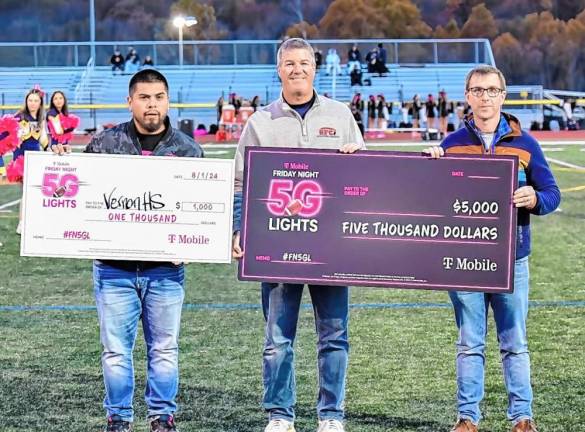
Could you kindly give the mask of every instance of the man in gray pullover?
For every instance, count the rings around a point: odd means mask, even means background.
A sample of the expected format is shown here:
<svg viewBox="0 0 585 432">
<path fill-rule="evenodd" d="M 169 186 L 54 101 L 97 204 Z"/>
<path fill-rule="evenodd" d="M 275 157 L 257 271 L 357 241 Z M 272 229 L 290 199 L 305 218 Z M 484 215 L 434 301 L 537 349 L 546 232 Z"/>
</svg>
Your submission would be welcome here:
<svg viewBox="0 0 585 432">
<path fill-rule="evenodd" d="M 352 153 L 365 147 L 360 131 L 348 107 L 341 103 L 318 95 L 313 87 L 316 70 L 314 51 L 304 39 L 292 38 L 282 44 L 277 54 L 277 69 L 282 85 L 282 96 L 250 117 L 239 141 L 236 156 L 233 258 L 240 258 L 244 255 L 240 245 L 240 225 L 245 146 L 257 146 L 336 149 L 344 153 Z M 263 282 L 262 287 L 262 303 L 266 326 L 263 360 L 264 407 L 268 413 L 269 421 L 264 432 L 294 432 L 295 381 L 293 360 L 294 356 L 293 347 L 304 284 L 283 284 Z M 348 357 L 348 330 L 349 294 L 347 286 L 329 286 L 309 285 L 318 336 L 319 394 L 317 404 L 317 412 L 319 421 L 318 432 L 343 432 L 345 385 Z"/>
</svg>

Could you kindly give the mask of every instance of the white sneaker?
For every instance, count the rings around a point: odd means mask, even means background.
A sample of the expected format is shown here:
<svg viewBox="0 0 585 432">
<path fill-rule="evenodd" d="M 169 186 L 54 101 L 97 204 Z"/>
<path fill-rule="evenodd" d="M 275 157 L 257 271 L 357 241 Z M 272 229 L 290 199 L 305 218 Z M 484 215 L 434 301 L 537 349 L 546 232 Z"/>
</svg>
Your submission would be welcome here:
<svg viewBox="0 0 585 432">
<path fill-rule="evenodd" d="M 319 421 L 319 426 L 317 432 L 345 432 L 344 426 L 343 423 L 338 420 L 332 419 L 329 419 L 325 420 Z"/>
<path fill-rule="evenodd" d="M 294 426 L 293 422 L 288 421 L 283 419 L 273 419 L 275 420 L 270 420 L 264 431 L 265 432 L 295 432 Z"/>
<path fill-rule="evenodd" d="M 16 229 L 16 233 L 19 235 L 21 235 L 22 231 L 22 223 L 20 220 L 19 222 Z"/>
</svg>

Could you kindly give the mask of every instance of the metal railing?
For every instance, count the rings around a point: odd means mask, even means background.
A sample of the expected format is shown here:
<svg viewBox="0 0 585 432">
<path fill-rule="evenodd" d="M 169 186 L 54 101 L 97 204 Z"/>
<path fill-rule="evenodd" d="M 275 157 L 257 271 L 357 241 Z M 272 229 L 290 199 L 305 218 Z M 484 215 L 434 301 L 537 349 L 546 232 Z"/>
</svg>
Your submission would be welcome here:
<svg viewBox="0 0 585 432">
<path fill-rule="evenodd" d="M 539 85 L 515 86 L 510 85 L 506 87 L 507 92 L 504 110 L 518 116 L 523 127 L 527 128 L 532 122 L 536 122 L 542 124 L 544 119 L 544 106 L 549 105 L 548 101 L 544 99 L 543 92 L 543 87 Z M 554 105 L 555 101 L 550 101 L 550 105 Z"/>
<path fill-rule="evenodd" d="M 76 86 L 75 91 L 75 95 L 74 97 L 75 103 L 80 103 L 84 97 L 89 88 L 89 83 L 91 79 L 92 73 L 94 69 L 94 62 L 93 58 L 90 58 L 86 65 L 85 69 L 81 75 L 80 79 Z"/>
<path fill-rule="evenodd" d="M 107 65 L 115 48 L 119 48 L 124 55 L 127 48 L 134 47 L 142 58 L 147 55 L 151 56 L 156 65 L 179 65 L 179 41 L 100 41 L 95 43 L 89 42 L 6 42 L 0 43 L 0 67 L 84 67 L 90 59 L 92 50 L 95 50 L 95 65 Z M 495 65 L 494 59 L 489 40 L 478 38 L 472 39 L 318 39 L 310 41 L 314 48 L 323 50 L 324 58 L 329 48 L 336 48 L 344 63 L 346 54 L 353 43 L 357 44 L 363 56 L 379 43 L 383 43 L 387 51 L 387 63 L 391 65 L 412 65 L 465 63 L 476 64 L 483 63 Z M 205 65 L 217 66 L 228 65 L 272 65 L 276 63 L 276 53 L 281 40 L 215 40 L 197 41 L 183 40 L 184 66 Z"/>
</svg>

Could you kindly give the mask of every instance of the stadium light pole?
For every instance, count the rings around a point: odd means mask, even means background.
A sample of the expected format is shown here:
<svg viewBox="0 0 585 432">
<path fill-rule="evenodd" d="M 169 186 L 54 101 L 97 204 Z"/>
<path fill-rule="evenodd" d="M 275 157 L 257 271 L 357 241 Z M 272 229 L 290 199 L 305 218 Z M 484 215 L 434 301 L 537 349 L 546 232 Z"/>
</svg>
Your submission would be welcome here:
<svg viewBox="0 0 585 432">
<path fill-rule="evenodd" d="M 179 32 L 179 64 L 181 69 L 183 66 L 183 27 L 190 27 L 197 24 L 198 20 L 192 16 L 183 17 L 185 16 L 178 16 L 173 19 L 173 25 L 178 28 Z"/>
<path fill-rule="evenodd" d="M 95 4 L 94 0 L 90 0 L 90 38 L 91 46 L 90 50 L 90 54 L 92 61 L 92 70 L 96 62 L 96 56 L 95 33 Z"/>
</svg>

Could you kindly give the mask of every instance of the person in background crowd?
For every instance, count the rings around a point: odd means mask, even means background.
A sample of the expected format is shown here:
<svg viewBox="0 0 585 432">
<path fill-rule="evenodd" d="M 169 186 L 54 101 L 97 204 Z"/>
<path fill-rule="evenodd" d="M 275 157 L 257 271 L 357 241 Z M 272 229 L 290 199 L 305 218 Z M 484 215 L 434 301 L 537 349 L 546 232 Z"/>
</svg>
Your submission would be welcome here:
<svg viewBox="0 0 585 432">
<path fill-rule="evenodd" d="M 255 113 L 260 106 L 260 98 L 257 94 L 256 96 L 254 96 L 250 104 L 250 105 L 253 109 L 253 110 Z"/>
<path fill-rule="evenodd" d="M 207 131 L 205 125 L 203 124 L 198 124 L 198 125 L 195 131 L 194 132 L 194 136 L 197 137 L 207 135 Z"/>
<path fill-rule="evenodd" d="M 115 76 L 116 71 L 118 71 L 123 74 L 124 70 L 125 61 L 119 49 L 116 49 L 110 59 L 110 63 L 112 66 L 112 72 Z"/>
<path fill-rule="evenodd" d="M 227 140 L 230 135 L 227 130 L 225 124 L 220 124 L 215 133 L 215 141 L 218 142 L 227 141 Z"/>
<path fill-rule="evenodd" d="M 222 116 L 223 106 L 225 102 L 224 103 L 224 98 L 222 94 L 218 99 L 216 103 L 217 125 L 218 123 L 219 125 Z"/>
<path fill-rule="evenodd" d="M 130 59 L 135 58 L 137 63 L 139 64 L 140 62 L 140 57 L 137 51 L 134 47 L 130 46 L 128 49 L 128 51 L 125 57 L 125 61 L 127 61 Z"/>
<path fill-rule="evenodd" d="M 352 105 L 350 108 L 353 117 L 359 129 L 362 136 L 363 137 L 365 133 L 363 122 L 363 111 L 361 111 L 356 107 Z"/>
<path fill-rule="evenodd" d="M 143 62 L 142 67 L 143 68 L 153 68 L 154 66 L 153 60 L 152 59 L 150 55 L 146 55 Z"/>
<path fill-rule="evenodd" d="M 458 129 L 464 125 L 465 109 L 465 104 L 461 102 L 457 102 L 455 110 L 457 122 L 455 129 L 456 130 Z"/>
<path fill-rule="evenodd" d="M 241 98 L 237 96 L 235 92 L 231 92 L 229 98 L 229 104 L 230 104 L 234 106 L 235 114 L 237 116 L 242 105 L 242 100 Z"/>
<path fill-rule="evenodd" d="M 335 48 L 330 48 L 327 55 L 326 60 L 326 75 L 340 75 L 341 73 L 340 58 Z"/>
<path fill-rule="evenodd" d="M 395 123 L 392 119 L 392 118 L 394 111 L 394 107 L 396 106 L 397 107 L 401 105 L 399 103 L 395 103 L 391 101 L 387 101 L 385 105 L 386 105 L 385 113 L 386 117 L 386 127 L 395 127 Z"/>
<path fill-rule="evenodd" d="M 566 122 L 565 122 L 567 131 L 568 130 L 577 130 L 576 123 L 573 119 L 573 110 L 572 106 L 571 99 L 565 99 L 562 106 L 563 109 L 565 114 L 565 118 Z"/>
<path fill-rule="evenodd" d="M 208 135 L 212 135 L 215 136 L 219 129 L 217 124 L 210 124 L 209 126 Z"/>
<path fill-rule="evenodd" d="M 428 94 L 428 97 L 425 106 L 427 121 L 427 129 L 432 129 L 436 128 L 435 119 L 436 119 L 436 115 L 435 111 L 436 103 L 434 99 L 432 94 Z"/>
<path fill-rule="evenodd" d="M 367 103 L 368 119 L 368 130 L 374 129 L 376 127 L 377 109 L 377 102 L 378 102 L 375 96 L 374 95 L 370 95 Z"/>
<path fill-rule="evenodd" d="M 437 103 L 437 107 L 439 119 L 439 130 L 441 139 L 445 137 L 447 133 L 447 129 L 449 112 L 449 104 L 447 100 L 447 96 L 445 91 L 441 90 L 439 93 L 439 97 Z"/>
<path fill-rule="evenodd" d="M 420 100 L 419 94 L 415 94 L 412 101 L 412 118 L 413 128 L 420 128 L 420 112 L 422 108 L 422 104 Z"/>
<path fill-rule="evenodd" d="M 385 76 L 384 74 L 388 72 L 387 65 L 386 67 L 387 59 L 387 53 L 385 48 L 384 48 L 382 43 L 379 43 L 378 46 L 377 63 L 376 61 L 375 72 L 377 72 L 378 73 L 380 77 Z"/>
<path fill-rule="evenodd" d="M 363 137 L 365 132 L 364 129 L 363 118 L 365 106 L 365 102 L 361 97 L 361 93 L 357 92 L 353 97 L 350 103 L 350 109 Z"/>
<path fill-rule="evenodd" d="M 350 103 L 350 106 L 355 108 L 362 112 L 363 112 L 365 107 L 365 103 L 363 99 L 361 97 L 361 93 L 357 92 L 353 97 Z"/>
<path fill-rule="evenodd" d="M 125 62 L 124 70 L 126 74 L 133 74 L 139 70 L 140 66 L 139 58 L 134 54 L 132 54 Z"/>
<path fill-rule="evenodd" d="M 320 69 L 323 63 L 323 54 L 321 50 L 320 49 L 316 49 L 315 52 L 315 60 L 317 72 Z"/>
<path fill-rule="evenodd" d="M 360 70 L 361 73 L 361 60 L 362 62 L 361 54 L 358 48 L 357 44 L 354 43 L 352 47 L 348 52 L 348 58 L 347 67 L 348 73 L 351 73 L 356 68 Z"/>
<path fill-rule="evenodd" d="M 406 128 L 410 126 L 409 117 L 409 113 L 411 112 L 412 108 L 407 102 L 403 102 L 401 105 L 401 111 L 400 109 L 401 115 L 401 125 L 399 126 Z"/>
<path fill-rule="evenodd" d="M 366 56 L 365 59 L 367 65 L 368 73 L 373 73 L 377 72 L 378 65 L 377 67 L 377 65 L 379 58 L 378 48 L 376 47 L 369 51 Z"/>
<path fill-rule="evenodd" d="M 376 108 L 377 114 L 377 128 L 384 130 L 387 128 L 387 124 L 389 116 L 388 108 L 386 104 L 385 98 L 383 94 L 379 94 L 378 96 Z"/>
<path fill-rule="evenodd" d="M 358 66 L 354 63 L 352 67 L 354 68 L 350 71 L 350 86 L 363 86 L 362 79 L 362 75 L 361 66 Z"/>
</svg>

